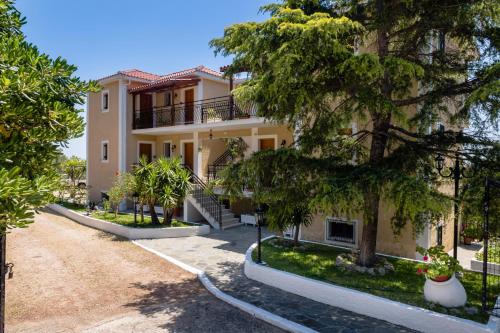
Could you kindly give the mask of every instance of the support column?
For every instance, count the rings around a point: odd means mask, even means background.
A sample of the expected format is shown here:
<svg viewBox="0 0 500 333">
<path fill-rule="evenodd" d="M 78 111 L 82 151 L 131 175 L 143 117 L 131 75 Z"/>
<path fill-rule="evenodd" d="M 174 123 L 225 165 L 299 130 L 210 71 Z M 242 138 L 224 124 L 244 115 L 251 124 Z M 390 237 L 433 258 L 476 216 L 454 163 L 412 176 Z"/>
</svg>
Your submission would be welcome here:
<svg viewBox="0 0 500 333">
<path fill-rule="evenodd" d="M 193 136 L 193 151 L 194 155 L 193 160 L 193 170 L 196 175 L 201 178 L 201 163 L 202 159 L 201 152 L 201 142 L 199 138 L 199 133 L 194 131 Z"/>
<path fill-rule="evenodd" d="M 252 153 L 255 152 L 259 151 L 258 131 L 258 128 L 252 128 L 251 131 L 251 144 L 250 148 Z"/>
<path fill-rule="evenodd" d="M 118 99 L 118 172 L 123 173 L 127 171 L 126 157 L 126 153 L 127 123 L 127 97 L 128 93 L 127 89 L 127 85 L 124 80 L 120 80 L 119 84 Z M 122 201 L 119 206 L 119 210 L 126 210 L 126 202 Z"/>
</svg>

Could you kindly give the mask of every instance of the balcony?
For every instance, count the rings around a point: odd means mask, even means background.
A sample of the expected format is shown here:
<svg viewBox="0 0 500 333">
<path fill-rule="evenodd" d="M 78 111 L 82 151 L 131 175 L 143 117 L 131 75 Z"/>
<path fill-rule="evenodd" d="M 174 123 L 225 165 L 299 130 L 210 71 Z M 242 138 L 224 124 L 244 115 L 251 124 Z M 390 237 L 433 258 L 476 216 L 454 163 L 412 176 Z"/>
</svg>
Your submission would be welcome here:
<svg viewBox="0 0 500 333">
<path fill-rule="evenodd" d="M 234 120 L 253 118 L 257 117 L 256 109 L 254 105 L 244 105 L 236 102 L 232 96 L 226 96 L 195 101 L 191 103 L 182 103 L 169 106 L 155 107 L 144 109 L 134 111 L 133 125 L 133 129 L 146 129 L 183 125 L 204 124 L 216 123 Z"/>
</svg>

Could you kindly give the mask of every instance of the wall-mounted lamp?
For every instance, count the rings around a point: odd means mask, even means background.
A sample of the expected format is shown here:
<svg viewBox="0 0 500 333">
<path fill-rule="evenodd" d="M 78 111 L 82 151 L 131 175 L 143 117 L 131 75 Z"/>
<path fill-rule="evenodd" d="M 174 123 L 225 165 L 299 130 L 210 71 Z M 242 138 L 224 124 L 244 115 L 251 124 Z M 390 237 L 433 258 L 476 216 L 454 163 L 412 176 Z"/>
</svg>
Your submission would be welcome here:
<svg viewBox="0 0 500 333">
<path fill-rule="evenodd" d="M 171 151 L 174 152 L 176 148 L 176 146 L 174 143 L 171 147 Z"/>
<path fill-rule="evenodd" d="M 281 148 L 284 148 L 286 145 L 286 141 L 284 138 L 281 143 Z"/>
</svg>

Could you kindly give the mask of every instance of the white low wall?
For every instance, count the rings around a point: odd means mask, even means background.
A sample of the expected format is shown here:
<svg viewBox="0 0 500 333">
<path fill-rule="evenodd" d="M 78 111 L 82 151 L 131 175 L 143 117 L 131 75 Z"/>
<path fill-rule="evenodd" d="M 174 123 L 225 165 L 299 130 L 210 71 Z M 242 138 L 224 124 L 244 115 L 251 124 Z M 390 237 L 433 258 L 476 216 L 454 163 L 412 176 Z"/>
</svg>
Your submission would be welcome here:
<svg viewBox="0 0 500 333">
<path fill-rule="evenodd" d="M 407 327 L 419 331 L 429 333 L 500 333 L 498 318 L 491 317 L 487 325 L 477 323 L 470 320 L 458 318 L 394 301 L 355 290 L 322 282 L 257 264 L 252 259 L 252 253 L 257 245 L 253 244 L 247 251 L 244 266 L 245 275 L 249 278 L 280 289 L 326 304 Z"/>
<path fill-rule="evenodd" d="M 55 204 L 51 204 L 47 207 L 81 224 L 120 236 L 133 240 L 138 239 L 149 239 L 170 238 L 185 237 L 209 234 L 211 228 L 207 225 L 195 225 L 188 227 L 151 228 L 136 228 L 128 227 L 87 216 L 66 208 L 60 205 Z"/>
<path fill-rule="evenodd" d="M 500 264 L 489 262 L 487 264 L 487 273 L 489 274 L 496 275 L 500 275 Z M 481 272 L 483 271 L 483 261 L 476 260 L 474 257 L 470 262 L 471 270 Z M 477 252 L 481 253 L 484 251 L 484 247 Z"/>
</svg>

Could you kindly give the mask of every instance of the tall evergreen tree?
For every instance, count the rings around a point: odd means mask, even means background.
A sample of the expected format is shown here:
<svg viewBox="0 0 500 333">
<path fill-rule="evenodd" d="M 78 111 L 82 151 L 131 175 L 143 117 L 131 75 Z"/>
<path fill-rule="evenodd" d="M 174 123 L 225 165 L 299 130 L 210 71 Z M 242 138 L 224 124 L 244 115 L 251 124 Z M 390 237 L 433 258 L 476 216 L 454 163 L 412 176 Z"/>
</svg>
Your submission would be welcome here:
<svg viewBox="0 0 500 333">
<path fill-rule="evenodd" d="M 451 155 L 457 146 L 470 147 L 492 144 L 485 133 L 463 134 L 460 129 L 475 122 L 497 123 L 499 106 L 499 2 L 492 0 L 418 0 L 289 0 L 263 7 L 271 16 L 264 21 L 235 24 L 225 29 L 224 36 L 211 42 L 217 53 L 235 56 L 227 74 L 233 74 L 242 70 L 251 72 L 251 78 L 234 91 L 238 99 L 256 101 L 261 116 L 286 123 L 300 130 L 299 149 L 310 164 L 312 158 L 317 168 L 309 168 L 323 177 L 315 192 L 317 207 L 345 214 L 363 212 L 365 224 L 360 245 L 360 264 L 368 266 L 374 264 L 380 204 L 385 199 L 392 203 L 395 212 L 391 222 L 396 232 L 411 221 L 418 231 L 430 215 L 436 215 L 446 210 L 442 195 L 435 190 L 440 181 L 432 170 L 433 154 L 438 151 Z M 429 132 L 429 128 L 438 121 L 447 124 L 448 128 L 444 133 Z M 341 129 L 355 121 L 359 127 L 349 136 Z M 355 151 L 356 162 L 353 166 L 350 161 Z"/>
</svg>

